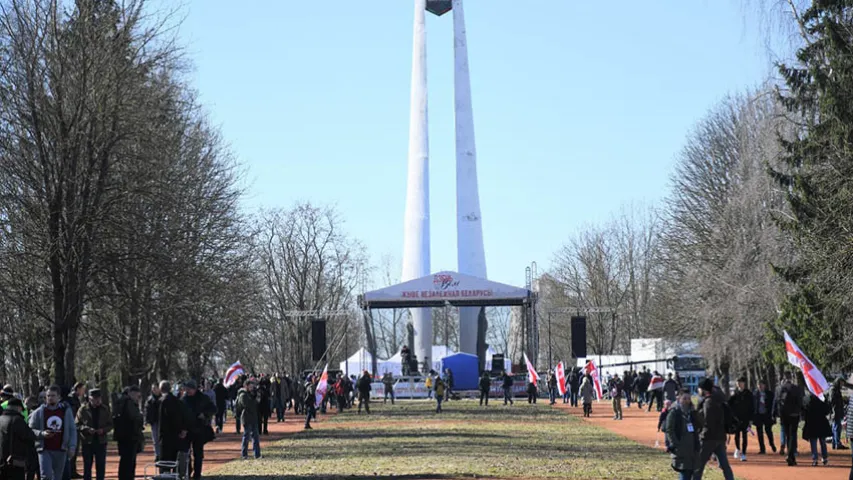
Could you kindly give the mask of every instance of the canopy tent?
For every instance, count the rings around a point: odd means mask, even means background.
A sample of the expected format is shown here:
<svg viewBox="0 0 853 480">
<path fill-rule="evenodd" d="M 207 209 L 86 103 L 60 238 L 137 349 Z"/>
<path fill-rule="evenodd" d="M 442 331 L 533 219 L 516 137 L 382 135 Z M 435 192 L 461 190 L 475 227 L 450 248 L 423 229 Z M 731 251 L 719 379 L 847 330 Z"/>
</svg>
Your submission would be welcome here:
<svg viewBox="0 0 853 480">
<path fill-rule="evenodd" d="M 534 296 L 532 291 L 472 276 L 449 271 L 448 270 L 395 285 L 365 293 L 359 297 L 359 303 L 364 310 L 376 309 L 429 307 L 442 307 L 448 304 L 454 306 L 517 306 L 531 303 Z"/>
<path fill-rule="evenodd" d="M 458 353 L 447 357 L 442 360 L 442 374 L 449 368 L 453 374 L 453 386 L 454 390 L 473 390 L 478 388 L 479 374 L 479 365 L 478 356 L 465 353 Z"/>
<path fill-rule="evenodd" d="M 345 361 L 340 363 L 340 370 L 350 375 L 359 375 L 362 371 L 366 370 L 370 371 L 372 368 L 372 357 L 369 351 L 364 348 L 361 348 Z"/>
<path fill-rule="evenodd" d="M 378 360 L 378 374 L 380 375 L 390 371 L 395 376 L 402 376 L 402 359 L 401 354 L 399 351 L 393 356 L 386 360 Z M 447 347 L 442 345 L 434 345 L 432 348 L 432 355 L 431 368 L 438 372 L 441 367 L 441 360 L 450 355 L 456 353 Z"/>
</svg>

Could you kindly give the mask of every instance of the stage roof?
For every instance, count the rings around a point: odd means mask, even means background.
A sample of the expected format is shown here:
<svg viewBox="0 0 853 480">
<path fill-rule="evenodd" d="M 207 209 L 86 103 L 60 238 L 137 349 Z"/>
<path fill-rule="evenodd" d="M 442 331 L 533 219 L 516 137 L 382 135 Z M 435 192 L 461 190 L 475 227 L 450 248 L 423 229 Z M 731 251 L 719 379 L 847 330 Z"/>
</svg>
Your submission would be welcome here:
<svg viewBox="0 0 853 480">
<path fill-rule="evenodd" d="M 472 276 L 449 271 L 444 271 L 367 293 L 359 297 L 359 304 L 364 309 L 408 308 L 423 307 L 442 307 L 448 303 L 453 306 L 510 306 L 523 305 L 530 302 L 535 295 L 529 290 L 495 282 Z"/>
</svg>

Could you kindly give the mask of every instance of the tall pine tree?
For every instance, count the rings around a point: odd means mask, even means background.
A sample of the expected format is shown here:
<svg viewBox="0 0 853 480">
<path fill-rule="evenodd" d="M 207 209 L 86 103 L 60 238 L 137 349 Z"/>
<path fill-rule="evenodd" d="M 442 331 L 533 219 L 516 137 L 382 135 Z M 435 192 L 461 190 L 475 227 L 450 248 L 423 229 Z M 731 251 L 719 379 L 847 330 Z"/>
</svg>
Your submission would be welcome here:
<svg viewBox="0 0 853 480">
<path fill-rule="evenodd" d="M 779 319 L 771 328 L 771 334 L 779 338 L 781 347 L 781 330 L 786 328 L 819 365 L 832 369 L 849 369 L 853 360 L 853 320 L 850 315 L 853 310 L 853 0 L 815 0 L 800 18 L 805 44 L 798 52 L 796 66 L 780 65 L 779 69 L 787 88 L 779 92 L 781 102 L 803 127 L 796 138 L 783 140 L 785 169 L 771 173 L 788 193 L 791 215 L 779 216 L 779 223 L 797 246 L 796 264 L 776 268 L 797 289 L 783 305 Z"/>
</svg>

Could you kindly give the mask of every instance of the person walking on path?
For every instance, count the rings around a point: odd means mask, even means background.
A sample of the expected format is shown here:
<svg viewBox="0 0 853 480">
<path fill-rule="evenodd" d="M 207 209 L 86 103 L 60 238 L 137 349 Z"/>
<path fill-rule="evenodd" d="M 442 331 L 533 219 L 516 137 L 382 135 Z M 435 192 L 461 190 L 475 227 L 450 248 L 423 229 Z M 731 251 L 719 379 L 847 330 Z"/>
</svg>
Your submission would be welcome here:
<svg viewBox="0 0 853 480">
<path fill-rule="evenodd" d="M 435 396 L 437 404 L 436 411 L 437 415 L 438 414 L 442 413 L 442 403 L 445 397 L 445 390 L 446 388 L 444 382 L 441 378 L 437 378 L 435 384 L 435 391 L 436 395 Z"/>
<path fill-rule="evenodd" d="M 583 406 L 583 413 L 584 417 L 590 417 L 592 412 L 592 404 L 595 394 L 593 385 L 589 375 L 584 375 L 580 388 L 580 395 Z"/>
<path fill-rule="evenodd" d="M 178 461 L 178 454 L 181 449 L 181 445 L 187 437 L 188 429 L 187 416 L 180 400 L 172 393 L 171 384 L 167 381 L 160 381 L 161 398 L 159 403 L 158 420 L 158 428 L 160 448 L 160 460 L 174 462 Z"/>
<path fill-rule="evenodd" d="M 226 406 L 228 395 L 228 391 L 223 382 L 223 379 L 219 379 L 213 389 L 214 393 L 216 409 L 217 409 L 216 414 L 215 421 L 217 429 L 217 433 L 221 433 L 223 431 L 226 412 Z"/>
<path fill-rule="evenodd" d="M 766 451 L 764 439 L 765 435 L 773 453 L 777 452 L 772 429 L 776 419 L 773 415 L 774 395 L 772 391 L 768 390 L 766 380 L 760 380 L 758 388 L 753 394 L 754 409 L 753 422 L 757 430 L 756 434 L 758 438 L 759 446 L 759 455 L 765 455 Z"/>
<path fill-rule="evenodd" d="M 729 400 L 729 406 L 735 418 L 737 419 L 735 427 L 735 447 L 734 458 L 743 461 L 747 461 L 746 455 L 748 446 L 748 432 L 754 413 L 754 399 L 751 391 L 746 388 L 746 377 L 740 377 L 737 381 L 737 390 Z"/>
<path fill-rule="evenodd" d="M 480 395 L 479 400 L 480 406 L 483 406 L 485 400 L 485 406 L 488 406 L 489 396 L 490 391 L 491 387 L 491 379 L 488 371 L 483 371 L 479 380 L 479 387 Z"/>
<path fill-rule="evenodd" d="M 41 480 L 62 480 L 67 462 L 67 456 L 75 451 L 77 439 L 77 431 L 71 407 L 61 401 L 61 387 L 53 385 L 49 388 L 45 396 L 46 403 L 30 415 L 29 426 L 40 438 L 37 448 L 39 460 Z"/>
<path fill-rule="evenodd" d="M 804 414 L 804 418 L 805 422 L 803 427 L 802 438 L 809 442 L 812 456 L 812 466 L 817 466 L 819 461 L 818 454 L 818 443 L 820 446 L 820 459 L 824 465 L 828 465 L 828 455 L 826 438 L 832 436 L 832 429 L 827 417 L 830 413 L 828 405 L 817 396 L 809 394 L 805 403 Z"/>
<path fill-rule="evenodd" d="M 843 431 L 842 425 L 845 414 L 845 403 L 843 398 L 844 380 L 840 377 L 836 379 L 833 385 L 829 399 L 829 406 L 832 418 L 832 450 L 845 450 L 848 448 L 841 442 L 841 438 Z"/>
<path fill-rule="evenodd" d="M 239 415 L 244 426 L 241 444 L 241 456 L 244 460 L 248 458 L 248 445 L 249 439 L 251 439 L 253 448 L 254 458 L 261 458 L 260 436 L 258 429 L 258 406 L 255 391 L 256 384 L 253 380 L 245 383 L 244 388 L 239 390 L 235 407 L 236 415 Z"/>
<path fill-rule="evenodd" d="M 550 405 L 555 405 L 558 391 L 557 390 L 557 379 L 555 373 L 551 371 L 548 376 L 547 382 L 549 394 Z"/>
<path fill-rule="evenodd" d="M 76 417 L 76 425 L 80 434 L 81 447 L 83 460 L 83 480 L 91 480 L 93 464 L 95 468 L 97 480 L 104 480 L 105 476 L 107 448 L 107 434 L 113 429 L 113 421 L 109 407 L 102 402 L 100 389 L 92 389 L 89 393 L 89 401 L 81 406 Z"/>
<path fill-rule="evenodd" d="M 796 466 L 797 444 L 797 432 L 803 408 L 803 401 L 804 395 L 803 390 L 799 385 L 795 385 L 792 381 L 792 374 L 786 371 L 777 401 L 779 414 L 784 434 L 784 438 L 787 444 L 787 462 L 789 466 Z"/>
<path fill-rule="evenodd" d="M 671 403 L 675 403 L 677 401 L 678 393 L 680 389 L 680 385 L 673 378 L 673 374 L 669 372 L 668 378 L 664 384 L 663 388 L 664 396 L 665 400 L 669 400 Z"/>
<path fill-rule="evenodd" d="M 113 419 L 114 437 L 117 443 L 119 457 L 118 480 L 133 480 L 135 476 L 137 455 L 144 450 L 144 419 L 138 407 L 141 394 L 139 387 L 134 385 L 125 388 L 115 406 L 115 410 Z"/>
<path fill-rule="evenodd" d="M 622 420 L 622 399 L 624 388 L 624 384 L 617 372 L 611 380 L 611 392 L 612 405 L 614 413 L 614 420 Z"/>
<path fill-rule="evenodd" d="M 11 480 L 24 480 L 26 476 L 29 462 L 29 453 L 33 443 L 47 435 L 53 435 L 53 433 L 41 433 L 37 435 L 27 424 L 22 413 L 25 404 L 19 399 L 13 398 L 6 401 L 0 420 L 0 478 Z"/>
<path fill-rule="evenodd" d="M 699 435 L 701 446 L 699 457 L 694 473 L 694 480 L 701 480 L 705 467 L 712 455 L 716 456 L 724 476 L 725 480 L 734 480 L 733 472 L 728 460 L 726 449 L 726 442 L 727 436 L 724 411 L 725 397 L 721 390 L 715 387 L 712 379 L 706 378 L 699 383 L 700 402 L 697 409 L 699 414 L 699 421 L 701 428 Z"/>
<path fill-rule="evenodd" d="M 187 417 L 189 427 L 187 437 L 189 445 L 183 444 L 187 452 L 191 449 L 193 459 L 191 475 L 192 480 L 200 480 L 203 473 L 204 445 L 214 439 L 214 433 L 210 422 L 216 411 L 216 407 L 207 395 L 200 392 L 194 380 L 189 380 L 184 384 L 185 394 L 182 399 Z"/>
<path fill-rule="evenodd" d="M 364 370 L 362 375 L 357 382 L 356 387 L 358 394 L 358 412 L 360 415 L 363 405 L 365 410 L 366 414 L 370 414 L 369 404 L 370 402 L 370 393 L 372 389 L 371 385 L 372 381 L 370 374 L 367 370 Z"/>
<path fill-rule="evenodd" d="M 665 439 L 667 450 L 672 456 L 672 469 L 679 473 L 679 480 L 692 480 L 694 472 L 697 468 L 700 454 L 699 422 L 693 408 L 691 394 L 683 393 L 676 406 L 669 409 L 664 425 Z"/>
<path fill-rule="evenodd" d="M 502 378 L 502 388 L 504 396 L 504 404 L 506 407 L 507 403 L 513 406 L 513 396 L 512 389 L 514 381 L 512 375 L 505 371 L 504 370 Z"/>
<path fill-rule="evenodd" d="M 433 393 L 433 378 L 432 374 L 428 374 L 425 379 L 424 384 L 424 386 L 427 392 L 427 399 L 432 399 Z"/>
</svg>

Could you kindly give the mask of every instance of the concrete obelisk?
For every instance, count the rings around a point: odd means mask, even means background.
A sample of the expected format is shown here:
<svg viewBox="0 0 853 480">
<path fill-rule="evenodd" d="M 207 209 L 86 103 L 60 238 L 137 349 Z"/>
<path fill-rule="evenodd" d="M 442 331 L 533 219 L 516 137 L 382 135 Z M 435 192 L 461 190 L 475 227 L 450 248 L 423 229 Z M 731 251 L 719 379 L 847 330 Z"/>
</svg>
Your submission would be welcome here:
<svg viewBox="0 0 853 480">
<path fill-rule="evenodd" d="M 454 58 L 456 154 L 457 233 L 458 272 L 485 279 L 487 276 L 479 199 L 476 163 L 476 152 L 466 32 L 462 0 L 452 0 L 452 6 L 454 29 Z M 477 340 L 479 307 L 462 307 L 460 311 L 460 328 L 459 339 L 461 352 L 477 354 Z"/>
<path fill-rule="evenodd" d="M 426 24 L 425 20 L 426 0 L 415 0 L 415 7 L 413 37 L 413 57 L 411 83 L 407 194 L 404 221 L 404 240 L 402 274 L 402 281 L 407 281 L 422 277 L 430 274 L 430 229 L 429 206 L 429 162 L 426 55 Z M 421 364 L 426 361 L 432 362 L 431 355 L 433 332 L 431 310 L 426 308 L 411 309 L 414 338 L 413 352 Z M 426 365 L 421 371 L 428 371 L 431 365 Z"/>
</svg>

